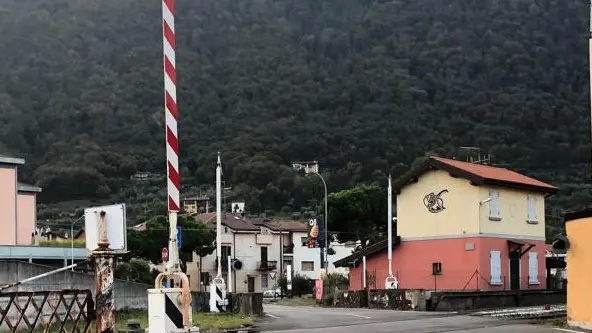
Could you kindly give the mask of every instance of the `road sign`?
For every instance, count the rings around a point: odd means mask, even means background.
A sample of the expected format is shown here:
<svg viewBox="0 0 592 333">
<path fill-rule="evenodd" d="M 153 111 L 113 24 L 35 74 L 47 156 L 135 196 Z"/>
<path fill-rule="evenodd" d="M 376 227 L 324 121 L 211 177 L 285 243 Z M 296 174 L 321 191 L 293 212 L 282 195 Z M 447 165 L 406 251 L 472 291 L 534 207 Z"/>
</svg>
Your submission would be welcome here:
<svg viewBox="0 0 592 333">
<path fill-rule="evenodd" d="M 181 249 L 182 245 L 182 228 L 181 226 L 177 226 L 177 240 L 178 248 Z"/>
<path fill-rule="evenodd" d="M 387 277 L 385 281 L 385 289 L 397 289 L 398 287 L 398 281 L 396 277 Z"/>
<path fill-rule="evenodd" d="M 99 234 L 99 217 L 101 212 L 105 212 L 105 221 L 106 231 L 110 249 L 119 252 L 127 252 L 126 208 L 125 204 L 117 204 L 113 205 L 87 208 L 84 210 L 85 230 L 87 254 L 98 248 Z"/>
<path fill-rule="evenodd" d="M 163 262 L 167 262 L 169 253 L 168 254 L 168 250 L 167 248 L 163 248 L 161 252 L 161 258 Z"/>
<path fill-rule="evenodd" d="M 275 279 L 276 275 L 276 273 L 277 272 L 273 271 L 269 273 L 271 279 Z"/>
</svg>

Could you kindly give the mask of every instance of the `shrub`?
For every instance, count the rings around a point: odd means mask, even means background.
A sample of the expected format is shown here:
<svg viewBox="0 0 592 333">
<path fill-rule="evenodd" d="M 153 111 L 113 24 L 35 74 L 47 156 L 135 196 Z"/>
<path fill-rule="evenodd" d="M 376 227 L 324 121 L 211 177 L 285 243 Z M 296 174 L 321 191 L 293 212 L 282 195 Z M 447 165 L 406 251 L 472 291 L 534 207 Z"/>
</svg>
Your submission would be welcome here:
<svg viewBox="0 0 592 333">
<path fill-rule="evenodd" d="M 313 291 L 315 281 L 307 277 L 299 274 L 295 274 L 292 278 L 292 294 L 301 297 L 302 295 L 311 294 Z M 287 278 L 284 276 L 277 280 L 281 289 L 283 295 L 288 295 L 287 284 Z"/>
</svg>

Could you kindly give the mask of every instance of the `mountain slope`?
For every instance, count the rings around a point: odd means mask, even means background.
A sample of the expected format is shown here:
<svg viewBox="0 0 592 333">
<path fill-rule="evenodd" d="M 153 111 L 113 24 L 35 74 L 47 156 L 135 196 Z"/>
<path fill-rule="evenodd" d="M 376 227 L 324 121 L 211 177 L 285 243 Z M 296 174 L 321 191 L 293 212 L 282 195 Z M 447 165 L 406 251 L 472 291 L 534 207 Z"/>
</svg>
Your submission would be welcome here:
<svg viewBox="0 0 592 333">
<path fill-rule="evenodd" d="M 319 197 L 318 187 L 286 168 L 291 160 L 318 159 L 333 191 L 364 181 L 383 181 L 389 171 L 398 176 L 415 158 L 427 152 L 458 156 L 458 146 L 478 146 L 493 154 L 493 163 L 504 164 L 565 188 L 551 205 L 560 210 L 586 206 L 591 199 L 587 187 L 578 186 L 589 178 L 590 141 L 587 54 L 587 4 L 574 0 L 214 0 L 177 0 L 177 57 L 180 122 L 181 170 L 186 193 L 194 186 L 213 183 L 215 152 L 222 151 L 226 179 L 233 187 L 234 198 L 246 198 L 252 211 L 272 210 L 297 211 L 313 196 Z M 6 0 L 0 6 L 0 51 L 0 151 L 26 157 L 29 163 L 22 176 L 44 187 L 44 202 L 97 198 L 164 203 L 162 180 L 142 190 L 153 195 L 144 199 L 126 180 L 136 171 L 164 172 L 165 166 L 160 1 Z"/>
</svg>

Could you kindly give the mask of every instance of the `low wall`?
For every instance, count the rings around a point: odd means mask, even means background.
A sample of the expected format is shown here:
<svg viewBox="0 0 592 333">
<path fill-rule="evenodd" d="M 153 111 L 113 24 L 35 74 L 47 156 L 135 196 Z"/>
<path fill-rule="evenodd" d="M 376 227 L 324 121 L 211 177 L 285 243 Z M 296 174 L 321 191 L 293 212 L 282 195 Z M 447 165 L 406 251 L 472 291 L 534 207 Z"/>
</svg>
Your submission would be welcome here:
<svg viewBox="0 0 592 333">
<path fill-rule="evenodd" d="M 425 310 L 425 292 L 421 290 L 399 290 L 382 290 L 340 291 L 336 292 L 333 301 L 333 306 L 351 308 L 360 308 L 365 307 L 379 309 L 404 310 Z"/>
<path fill-rule="evenodd" d="M 230 303 L 233 313 L 249 316 L 263 316 L 263 293 L 232 293 L 231 296 Z"/>
<path fill-rule="evenodd" d="M 90 290 L 94 294 L 94 274 L 68 271 L 64 271 L 5 290 L 8 292 L 15 291 L 55 291 L 69 289 Z M 154 286 L 115 279 L 114 286 L 115 307 L 117 310 L 125 308 L 136 309 L 147 309 L 147 290 Z M 16 282 L 24 279 L 42 274 L 57 269 L 53 267 L 17 261 L 0 261 L 0 284 L 7 284 Z"/>
<path fill-rule="evenodd" d="M 333 306 L 347 308 L 358 308 L 367 307 L 368 303 L 368 295 L 367 291 L 361 290 L 363 291 L 336 291 L 333 301 Z"/>
<path fill-rule="evenodd" d="M 426 310 L 425 293 L 421 290 L 400 290 L 370 290 L 368 293 L 368 307 L 371 308 L 383 309 L 402 310 Z"/>
<path fill-rule="evenodd" d="M 232 313 L 250 316 L 263 316 L 263 293 L 231 293 L 229 296 L 229 306 Z M 210 292 L 192 292 L 192 307 L 195 311 L 206 312 L 210 311 L 209 301 L 210 297 Z"/>
<path fill-rule="evenodd" d="M 467 311 L 479 309 L 525 306 L 532 306 L 550 304 L 561 304 L 566 302 L 566 292 L 553 290 L 522 290 L 520 291 L 494 291 L 472 292 L 431 292 L 431 296 L 428 300 L 428 310 L 441 311 Z"/>
</svg>

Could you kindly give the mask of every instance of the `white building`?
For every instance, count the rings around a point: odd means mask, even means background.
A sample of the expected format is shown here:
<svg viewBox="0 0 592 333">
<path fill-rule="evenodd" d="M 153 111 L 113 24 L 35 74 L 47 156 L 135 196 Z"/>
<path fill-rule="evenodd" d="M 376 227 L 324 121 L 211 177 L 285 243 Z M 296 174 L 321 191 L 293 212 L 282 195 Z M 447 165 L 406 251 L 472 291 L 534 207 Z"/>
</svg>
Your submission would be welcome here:
<svg viewBox="0 0 592 333">
<path fill-rule="evenodd" d="M 303 222 L 291 220 L 285 221 L 273 221 L 266 224 L 271 228 L 277 230 L 281 229 L 290 231 L 284 237 L 284 270 L 287 265 L 292 265 L 292 271 L 296 274 L 303 275 L 311 279 L 319 279 L 321 264 L 321 248 L 308 248 L 308 233 L 307 224 Z M 336 242 L 331 242 L 330 247 L 335 250 L 335 255 L 329 255 L 328 261 L 329 267 L 329 272 L 338 272 L 347 276 L 349 270 L 342 268 L 336 268 L 332 263 L 347 256 L 351 255 L 355 248 L 355 244 L 340 244 Z"/>
<path fill-rule="evenodd" d="M 320 249 L 309 249 L 307 243 L 307 223 L 298 221 L 278 221 L 262 222 L 245 219 L 244 217 L 230 213 L 223 213 L 222 223 L 221 248 L 223 278 L 228 284 L 228 255 L 240 268 L 232 270 L 232 282 L 230 286 L 233 292 L 258 292 L 276 287 L 278 278 L 286 274 L 288 265 L 292 265 L 292 274 L 300 274 L 316 280 L 319 276 L 321 266 Z M 193 263 L 187 263 L 188 271 L 192 286 L 201 286 L 200 288 L 192 287 L 193 290 L 208 290 L 211 279 L 217 275 L 217 255 L 215 251 L 210 255 L 200 258 L 196 256 Z M 335 251 L 335 255 L 329 256 L 329 263 L 345 257 L 351 254 L 354 247 L 335 243 L 331 245 Z M 198 214 L 196 218 L 206 223 L 216 225 L 216 213 Z M 347 275 L 347 269 L 340 268 L 336 270 Z M 330 264 L 330 271 L 336 271 L 335 267 Z"/>
<path fill-rule="evenodd" d="M 232 281 L 230 287 L 233 292 L 258 292 L 275 286 L 280 268 L 280 233 L 272 230 L 263 223 L 259 223 L 231 213 L 223 213 L 222 221 L 221 250 L 222 271 L 224 280 L 228 284 L 228 257 L 235 261 L 232 273 Z M 208 290 L 209 282 L 217 275 L 217 255 L 215 250 L 213 254 L 201 258 L 197 257 L 198 264 L 194 266 L 201 268 L 198 282 L 203 290 Z M 198 214 L 196 218 L 209 224 L 216 225 L 216 213 Z"/>
</svg>

